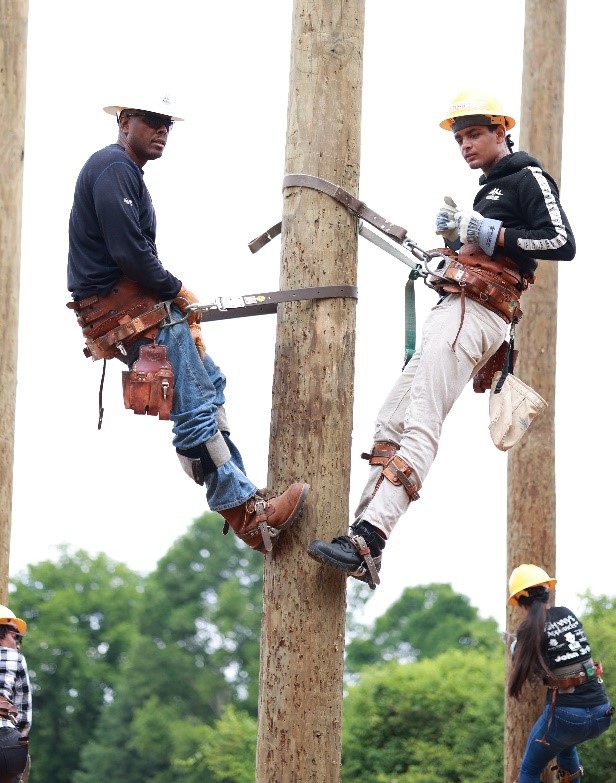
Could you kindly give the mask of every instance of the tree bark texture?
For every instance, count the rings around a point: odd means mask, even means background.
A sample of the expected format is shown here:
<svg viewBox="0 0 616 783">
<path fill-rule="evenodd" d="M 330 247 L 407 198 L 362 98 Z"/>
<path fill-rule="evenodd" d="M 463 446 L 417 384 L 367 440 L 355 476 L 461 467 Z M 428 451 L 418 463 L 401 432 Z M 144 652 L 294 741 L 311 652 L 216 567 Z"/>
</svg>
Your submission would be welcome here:
<svg viewBox="0 0 616 783">
<path fill-rule="evenodd" d="M 516 347 L 521 351 L 516 373 L 546 399 L 549 407 L 533 424 L 530 432 L 508 455 L 508 575 L 520 563 L 536 563 L 554 576 L 556 559 L 555 426 L 555 387 L 557 320 L 558 263 L 540 260 L 535 283 L 524 295 L 522 301 L 523 317 L 516 331 Z M 560 184 L 564 98 L 566 0 L 526 0 L 522 89 L 520 148 L 537 158 L 548 173 Z M 505 782 L 510 783 L 516 779 L 529 731 L 544 707 L 545 689 L 526 685 L 520 701 L 505 698 Z M 516 607 L 507 609 L 507 629 L 512 633 L 523 618 L 521 610 Z M 548 767 L 541 780 L 550 781 L 554 778 Z M 510 666 L 510 656 L 507 651 L 507 673 Z"/>
<path fill-rule="evenodd" d="M 256 783 L 336 783 L 340 780 L 342 696 L 346 598 L 346 577 L 309 559 L 305 549 L 313 538 L 329 538 L 347 532 L 353 399 L 356 301 L 352 298 L 287 303 L 278 308 L 268 485 L 279 490 L 296 478 L 310 482 L 311 492 L 299 522 L 284 535 L 265 564 Z M 285 174 L 306 174 L 321 177 L 357 195 L 359 176 L 364 0 L 332 4 L 326 0 L 294 0 Z M 311 189 L 295 187 L 284 190 L 280 289 L 329 285 L 357 285 L 357 220 L 331 197 Z"/>
<path fill-rule="evenodd" d="M 0 507 L 0 603 L 7 604 L 13 480 L 14 437 L 17 369 L 19 299 L 19 283 L 25 123 L 26 65 L 28 5 L 27 0 L 0 0 L 0 133 L 2 140 L 0 147 L 0 289 L 2 293 L 0 300 L 0 333 L 2 337 L 2 347 L 0 353 Z"/>
</svg>

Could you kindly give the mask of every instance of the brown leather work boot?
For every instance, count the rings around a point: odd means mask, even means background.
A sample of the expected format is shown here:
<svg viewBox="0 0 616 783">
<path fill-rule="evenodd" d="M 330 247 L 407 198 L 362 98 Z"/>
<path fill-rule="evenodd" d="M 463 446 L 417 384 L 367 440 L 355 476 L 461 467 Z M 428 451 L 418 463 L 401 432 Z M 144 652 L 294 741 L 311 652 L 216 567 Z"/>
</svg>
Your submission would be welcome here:
<svg viewBox="0 0 616 783">
<path fill-rule="evenodd" d="M 275 540 L 282 531 L 288 529 L 295 523 L 301 512 L 306 498 L 310 490 L 309 484 L 300 482 L 294 482 L 279 496 L 270 498 L 264 497 L 260 492 L 240 506 L 218 511 L 226 521 L 225 532 L 228 525 L 239 538 L 251 547 L 263 553 L 271 551 Z"/>
</svg>

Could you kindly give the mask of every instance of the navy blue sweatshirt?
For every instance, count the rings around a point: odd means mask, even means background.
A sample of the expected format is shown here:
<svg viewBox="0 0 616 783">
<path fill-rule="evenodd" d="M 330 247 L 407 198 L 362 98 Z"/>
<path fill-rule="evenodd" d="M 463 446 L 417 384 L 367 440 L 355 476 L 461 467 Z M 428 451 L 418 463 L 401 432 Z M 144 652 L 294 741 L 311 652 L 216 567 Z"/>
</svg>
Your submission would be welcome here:
<svg viewBox="0 0 616 783">
<path fill-rule="evenodd" d="M 495 254 L 503 253 L 515 261 L 523 274 L 532 274 L 538 266 L 537 259 L 553 261 L 568 261 L 574 258 L 576 250 L 574 237 L 566 215 L 560 204 L 558 188 L 552 177 L 543 170 L 537 160 L 526 153 L 521 151 L 503 157 L 487 175 L 482 175 L 479 180 L 480 188 L 474 199 L 473 208 L 484 217 L 502 221 L 505 231 L 505 248 L 497 246 Z"/>
<path fill-rule="evenodd" d="M 157 292 L 162 300 L 175 298 L 181 287 L 181 281 L 164 268 L 158 257 L 156 247 L 156 217 L 151 198 L 144 181 L 143 172 L 131 159 L 119 144 L 112 144 L 93 154 L 84 165 L 77 179 L 69 223 L 69 247 L 67 277 L 67 286 L 75 300 L 95 294 L 106 295 L 123 274 L 150 290 Z"/>
</svg>

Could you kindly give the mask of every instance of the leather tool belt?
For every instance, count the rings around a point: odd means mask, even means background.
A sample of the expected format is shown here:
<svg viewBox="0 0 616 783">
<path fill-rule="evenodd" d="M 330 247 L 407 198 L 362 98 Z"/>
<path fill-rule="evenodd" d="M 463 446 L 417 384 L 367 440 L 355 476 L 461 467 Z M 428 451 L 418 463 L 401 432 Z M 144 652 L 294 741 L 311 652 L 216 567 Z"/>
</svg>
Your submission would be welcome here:
<svg viewBox="0 0 616 783">
<path fill-rule="evenodd" d="M 122 372 L 122 382 L 125 408 L 132 409 L 135 414 L 157 416 L 162 420 L 169 420 L 172 405 L 174 376 L 172 366 L 167 359 L 167 346 L 146 344 L 139 347 L 139 357 L 134 363 L 131 370 Z"/>
<path fill-rule="evenodd" d="M 0 696 L 0 718 L 4 719 L 9 720 L 14 724 L 16 724 L 16 719 L 18 715 L 18 710 L 9 699 L 3 696 Z"/>
<path fill-rule="evenodd" d="M 560 670 L 552 670 L 553 677 L 544 677 L 543 681 L 548 687 L 558 689 L 559 691 L 566 690 L 573 688 L 597 678 L 601 676 L 603 672 L 603 667 L 600 661 L 593 662 L 592 659 L 584 662 L 576 667 L 578 673 L 567 676 L 556 676 Z M 580 672 L 579 666 L 583 667 Z M 568 671 L 566 666 L 564 672 Z"/>
<path fill-rule="evenodd" d="M 432 253 L 446 257 L 436 268 L 434 276 L 430 278 L 430 283 L 438 292 L 462 293 L 496 313 L 508 323 L 518 323 L 522 316 L 520 301 L 521 294 L 533 282 L 534 278 L 522 275 L 514 261 L 504 256 L 489 257 L 476 244 L 463 245 L 459 253 L 442 247 Z"/>
<path fill-rule="evenodd" d="M 124 357 L 127 350 L 139 337 L 154 338 L 158 330 L 156 326 L 164 320 L 167 314 L 167 308 L 156 293 L 142 288 L 137 282 L 121 276 L 107 296 L 94 295 L 77 301 L 68 302 L 66 306 L 74 311 L 78 322 L 86 339 L 86 346 L 83 350 L 86 357 L 90 357 L 94 360 Z"/>
</svg>

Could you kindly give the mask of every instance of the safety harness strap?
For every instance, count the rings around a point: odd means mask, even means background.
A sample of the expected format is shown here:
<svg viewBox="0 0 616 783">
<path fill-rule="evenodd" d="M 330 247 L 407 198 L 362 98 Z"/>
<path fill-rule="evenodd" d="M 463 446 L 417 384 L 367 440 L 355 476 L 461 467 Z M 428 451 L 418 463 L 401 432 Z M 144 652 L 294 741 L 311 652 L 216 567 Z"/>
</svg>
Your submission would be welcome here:
<svg viewBox="0 0 616 783">
<path fill-rule="evenodd" d="M 316 176 L 303 174 L 287 174 L 283 180 L 283 189 L 291 187 L 308 187 L 327 194 L 356 216 L 364 220 L 388 236 L 401 243 L 407 237 L 407 229 L 392 223 L 371 209 L 363 202 L 339 186 L 324 179 Z M 278 223 L 249 243 L 250 250 L 254 253 L 258 251 L 272 239 L 279 235 L 282 229 L 282 223 Z"/>
<path fill-rule="evenodd" d="M 278 304 L 286 302 L 312 300 L 331 298 L 358 298 L 358 290 L 356 286 L 348 285 L 333 285 L 252 294 L 236 297 L 220 297 L 210 304 L 193 305 L 187 309 L 201 312 L 201 321 L 211 321 L 262 314 L 275 313 Z"/>
</svg>

